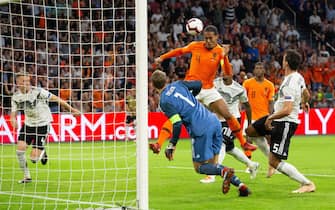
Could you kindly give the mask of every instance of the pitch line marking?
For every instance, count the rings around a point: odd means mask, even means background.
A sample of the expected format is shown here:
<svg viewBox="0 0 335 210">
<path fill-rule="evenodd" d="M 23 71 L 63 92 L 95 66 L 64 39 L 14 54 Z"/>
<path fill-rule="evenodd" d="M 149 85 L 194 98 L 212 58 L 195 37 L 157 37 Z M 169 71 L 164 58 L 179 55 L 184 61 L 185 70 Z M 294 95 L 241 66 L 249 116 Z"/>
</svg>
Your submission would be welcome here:
<svg viewBox="0 0 335 210">
<path fill-rule="evenodd" d="M 8 192 L 1 192 L 0 190 L 0 194 L 8 195 L 13 196 L 17 196 L 33 198 L 45 200 L 49 200 L 62 202 L 67 203 L 82 204 L 95 205 L 103 207 L 111 207 L 111 208 L 116 210 L 117 209 L 121 209 L 121 207 L 115 207 L 115 205 L 106 204 L 93 202 L 78 201 L 65 199 L 57 198 L 48 197 L 44 196 L 33 195 L 23 194 Z"/>
</svg>

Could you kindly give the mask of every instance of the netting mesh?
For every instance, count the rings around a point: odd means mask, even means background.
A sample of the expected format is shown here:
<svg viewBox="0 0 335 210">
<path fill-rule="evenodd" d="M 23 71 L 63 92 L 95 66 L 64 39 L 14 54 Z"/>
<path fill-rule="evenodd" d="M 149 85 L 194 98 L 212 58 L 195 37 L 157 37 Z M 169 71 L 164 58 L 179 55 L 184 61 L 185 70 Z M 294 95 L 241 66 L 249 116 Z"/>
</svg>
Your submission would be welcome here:
<svg viewBox="0 0 335 210">
<path fill-rule="evenodd" d="M 136 206 L 136 164 L 135 143 L 129 140 L 135 139 L 135 129 L 134 122 L 136 105 L 135 90 L 135 2 L 131 0 L 94 0 L 90 1 L 68 0 L 25 0 L 0 5 L 0 14 L 1 97 L 0 140 L 1 144 L 0 193 L 0 209 L 63 209 L 129 206 Z M 15 152 L 17 136 L 24 120 L 24 113 L 17 118 L 20 125 L 18 131 L 12 127 L 9 118 L 11 111 L 11 99 L 16 90 L 15 77 L 16 72 L 24 72 L 30 75 L 32 86 L 45 89 L 66 101 L 73 107 L 81 111 L 82 115 L 74 116 L 66 109 L 55 102 L 50 102 L 49 106 L 54 118 L 46 147 L 50 160 L 44 167 L 40 163 L 32 164 L 29 160 L 30 146 L 25 153 L 33 181 L 32 183 L 21 185 L 16 182 L 23 177 Z"/>
</svg>

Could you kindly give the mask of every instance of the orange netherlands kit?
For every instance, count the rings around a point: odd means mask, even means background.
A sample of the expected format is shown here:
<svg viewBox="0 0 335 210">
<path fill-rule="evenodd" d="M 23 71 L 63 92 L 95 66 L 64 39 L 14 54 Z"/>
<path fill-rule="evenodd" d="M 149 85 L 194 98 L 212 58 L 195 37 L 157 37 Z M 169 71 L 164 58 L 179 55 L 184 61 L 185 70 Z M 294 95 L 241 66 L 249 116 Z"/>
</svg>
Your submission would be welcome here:
<svg viewBox="0 0 335 210">
<path fill-rule="evenodd" d="M 190 67 L 186 74 L 185 80 L 200 80 L 202 83 L 202 89 L 209 89 L 215 86 L 213 82 L 216 76 L 219 65 L 221 65 L 224 74 L 232 75 L 232 68 L 227 56 L 224 55 L 224 50 L 221 46 L 217 44 L 217 46 L 210 50 L 205 47 L 205 41 L 195 41 L 186 46 L 182 48 L 177 48 L 170 51 L 160 56 L 162 60 L 173 57 L 179 56 L 185 54 L 191 53 L 192 55 Z"/>
<path fill-rule="evenodd" d="M 268 80 L 264 78 L 265 79 L 261 82 L 257 82 L 255 78 L 251 78 L 244 81 L 243 86 L 246 89 L 249 102 L 251 107 L 252 115 L 252 120 L 256 120 L 264 116 L 269 114 L 269 101 L 273 101 L 275 91 L 274 84 Z"/>
</svg>

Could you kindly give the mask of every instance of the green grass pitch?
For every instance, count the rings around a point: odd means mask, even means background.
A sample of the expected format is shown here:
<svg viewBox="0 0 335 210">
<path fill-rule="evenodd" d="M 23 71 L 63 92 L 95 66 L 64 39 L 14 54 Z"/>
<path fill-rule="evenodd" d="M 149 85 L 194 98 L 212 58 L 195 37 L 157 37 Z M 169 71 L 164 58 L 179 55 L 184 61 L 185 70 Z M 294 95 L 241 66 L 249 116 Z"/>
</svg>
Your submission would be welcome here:
<svg viewBox="0 0 335 210">
<path fill-rule="evenodd" d="M 267 161 L 260 151 L 254 152 L 253 159 L 261 163 L 261 167 L 256 179 L 250 180 L 248 174 L 244 173 L 245 167 L 227 154 L 223 165 L 235 168 L 237 176 L 251 188 L 252 196 L 243 198 L 238 197 L 237 190 L 233 185 L 227 195 L 221 194 L 221 179 L 217 178 L 216 182 L 211 184 L 202 184 L 198 181 L 204 176 L 194 173 L 191 158 L 191 146 L 189 140 L 183 140 L 178 143 L 175 155 L 175 160 L 169 162 L 162 152 L 158 156 L 149 152 L 149 209 L 173 210 L 200 209 L 225 209 L 280 210 L 287 209 L 291 210 L 300 209 L 326 210 L 335 209 L 335 164 L 332 158 L 335 150 L 334 136 L 299 136 L 292 139 L 288 162 L 293 164 L 317 185 L 317 190 L 313 193 L 297 195 L 289 193 L 300 185 L 281 174 L 276 174 L 271 178 L 265 178 L 267 167 Z M 113 142 L 87 142 L 68 144 L 48 144 L 48 152 L 50 160 L 46 166 L 29 164 L 34 182 L 24 185 L 15 183 L 22 177 L 22 173 L 19 169 L 15 154 L 16 145 L 1 145 L 0 176 L 0 209 L 103 209 L 107 209 L 113 205 L 123 204 L 134 205 L 136 186 L 135 143 Z M 35 181 L 37 176 L 40 181 Z"/>
</svg>

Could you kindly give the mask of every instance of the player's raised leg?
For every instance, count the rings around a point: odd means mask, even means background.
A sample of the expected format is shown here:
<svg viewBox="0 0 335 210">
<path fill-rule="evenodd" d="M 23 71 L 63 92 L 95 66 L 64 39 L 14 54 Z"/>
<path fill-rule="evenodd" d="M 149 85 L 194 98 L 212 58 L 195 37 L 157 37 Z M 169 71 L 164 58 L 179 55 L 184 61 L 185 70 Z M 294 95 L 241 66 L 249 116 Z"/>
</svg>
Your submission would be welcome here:
<svg viewBox="0 0 335 210">
<path fill-rule="evenodd" d="M 167 139 L 171 136 L 172 132 L 172 124 L 170 120 L 166 120 L 163 125 L 160 131 L 157 142 L 155 143 L 151 143 L 150 142 L 149 147 L 153 152 L 154 153 L 158 154 L 160 151 L 162 146 Z"/>
<path fill-rule="evenodd" d="M 257 149 L 257 147 L 247 142 L 243 136 L 242 131 L 240 124 L 236 118 L 230 113 L 228 108 L 226 104 L 223 99 L 220 99 L 213 102 L 210 104 L 210 109 L 214 112 L 219 115 L 219 118 L 225 118 L 229 127 L 232 131 L 234 135 L 238 138 L 243 149 L 253 150 L 251 151 L 253 151 Z"/>
</svg>

